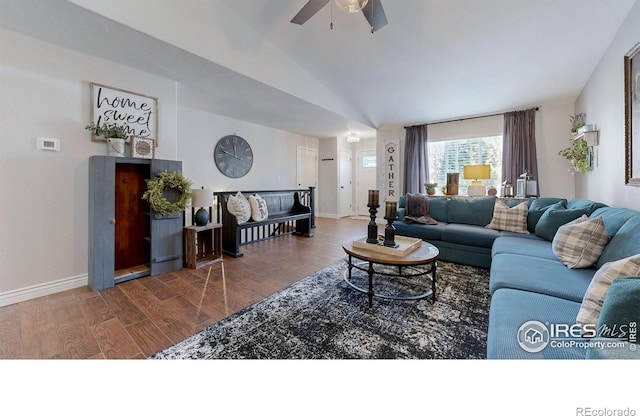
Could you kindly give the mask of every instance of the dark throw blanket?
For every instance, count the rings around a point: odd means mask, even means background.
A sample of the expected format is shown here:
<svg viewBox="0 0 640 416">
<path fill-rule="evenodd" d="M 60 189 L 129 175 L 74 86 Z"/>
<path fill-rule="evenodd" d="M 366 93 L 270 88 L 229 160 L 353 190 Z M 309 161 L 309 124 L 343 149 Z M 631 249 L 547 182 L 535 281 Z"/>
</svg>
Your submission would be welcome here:
<svg viewBox="0 0 640 416">
<path fill-rule="evenodd" d="M 404 218 L 404 223 L 416 223 L 432 225 L 438 224 L 436 220 L 429 216 L 429 200 L 427 196 L 419 194 L 408 193 L 406 196 L 406 214 Z"/>
</svg>

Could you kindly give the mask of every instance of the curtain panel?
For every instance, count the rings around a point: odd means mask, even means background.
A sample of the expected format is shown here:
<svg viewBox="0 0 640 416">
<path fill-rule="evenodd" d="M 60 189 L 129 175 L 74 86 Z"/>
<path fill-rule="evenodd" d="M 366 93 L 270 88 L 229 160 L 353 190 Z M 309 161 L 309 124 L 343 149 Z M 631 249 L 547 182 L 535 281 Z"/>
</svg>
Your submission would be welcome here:
<svg viewBox="0 0 640 416">
<path fill-rule="evenodd" d="M 526 110 L 504 113 L 503 146 L 502 169 L 502 175 L 503 181 L 509 180 L 515 188 L 517 178 L 523 173 L 527 171 L 532 178 L 537 181 L 537 196 L 540 196 L 540 180 L 538 174 L 535 133 L 535 120 L 536 108 Z"/>
<path fill-rule="evenodd" d="M 424 185 L 428 180 L 428 174 L 429 170 L 428 161 L 427 130 L 427 124 L 405 127 L 406 131 L 404 166 L 404 193 L 425 193 Z"/>
</svg>

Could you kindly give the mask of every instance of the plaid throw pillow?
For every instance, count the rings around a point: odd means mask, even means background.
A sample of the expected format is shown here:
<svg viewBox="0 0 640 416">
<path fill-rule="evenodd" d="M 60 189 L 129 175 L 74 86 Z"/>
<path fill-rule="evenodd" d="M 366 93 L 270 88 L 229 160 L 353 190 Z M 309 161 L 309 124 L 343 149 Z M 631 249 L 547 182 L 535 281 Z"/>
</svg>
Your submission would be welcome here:
<svg viewBox="0 0 640 416">
<path fill-rule="evenodd" d="M 498 199 L 495 203 L 492 220 L 485 228 L 488 228 L 525 234 L 529 234 L 527 227 L 528 206 L 527 201 L 525 201 L 515 206 L 510 208 L 502 201 Z"/>
<path fill-rule="evenodd" d="M 602 217 L 597 217 L 593 219 L 588 219 L 587 215 L 582 215 L 581 217 L 562 226 L 558 230 L 552 241 L 552 249 L 557 258 L 569 268 L 584 268 L 589 267 L 596 263 L 609 240 L 609 237 L 603 222 Z"/>
<path fill-rule="evenodd" d="M 604 300 L 614 279 L 627 276 L 635 276 L 640 275 L 640 254 L 612 262 L 606 263 L 595 274 L 585 294 L 578 314 L 576 319 L 576 323 L 581 324 L 597 324 Z"/>
</svg>

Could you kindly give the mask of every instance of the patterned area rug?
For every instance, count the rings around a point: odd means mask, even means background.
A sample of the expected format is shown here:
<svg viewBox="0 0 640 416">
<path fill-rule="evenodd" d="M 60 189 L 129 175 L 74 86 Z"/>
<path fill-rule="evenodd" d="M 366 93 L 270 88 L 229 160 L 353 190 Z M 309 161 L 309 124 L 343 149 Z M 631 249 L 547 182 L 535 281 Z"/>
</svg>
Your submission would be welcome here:
<svg viewBox="0 0 640 416">
<path fill-rule="evenodd" d="M 373 306 L 369 308 L 366 294 L 354 290 L 341 279 L 346 266 L 345 261 L 339 261 L 262 300 L 155 355 L 150 359 L 481 359 L 486 357 L 486 340 L 490 297 L 488 287 L 488 270 L 438 261 L 437 278 L 437 300 L 433 304 L 431 298 L 414 301 L 402 301 L 373 298 Z M 421 291 L 427 283 L 375 277 L 375 289 L 381 291 Z M 366 274 L 354 270 L 352 282 L 365 286 Z"/>
</svg>

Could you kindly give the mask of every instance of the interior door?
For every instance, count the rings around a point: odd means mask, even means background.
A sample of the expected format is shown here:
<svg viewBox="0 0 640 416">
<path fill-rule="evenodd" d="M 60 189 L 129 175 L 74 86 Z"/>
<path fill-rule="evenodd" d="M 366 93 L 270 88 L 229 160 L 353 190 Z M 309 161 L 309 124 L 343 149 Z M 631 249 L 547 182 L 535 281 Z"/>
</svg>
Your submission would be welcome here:
<svg viewBox="0 0 640 416">
<path fill-rule="evenodd" d="M 376 168 L 377 162 L 375 149 L 368 150 L 361 150 L 357 151 L 356 162 L 357 160 L 356 177 L 356 202 L 358 215 L 368 215 L 369 213 L 367 205 L 368 201 L 368 190 L 377 189 L 376 176 Z"/>
<path fill-rule="evenodd" d="M 307 188 L 311 186 L 317 186 L 317 172 L 318 168 L 317 163 L 318 157 L 318 153 L 317 149 L 301 147 L 297 147 L 297 185 L 299 189 Z"/>
<path fill-rule="evenodd" d="M 138 164 L 116 164 L 115 197 L 115 270 L 122 270 L 144 265 L 149 263 L 148 254 L 149 247 L 146 240 L 150 234 L 148 214 L 149 210 L 149 203 L 141 198 L 146 189 L 145 179 L 149 177 L 149 166 Z"/>
<path fill-rule="evenodd" d="M 352 152 L 349 150 L 342 150 L 340 154 L 340 167 L 339 182 L 340 186 L 339 193 L 339 208 L 340 206 L 339 215 L 341 217 L 349 216 L 353 214 L 353 191 L 352 180 L 353 176 L 352 159 Z"/>
</svg>

